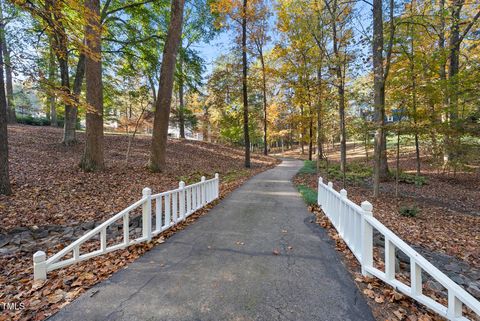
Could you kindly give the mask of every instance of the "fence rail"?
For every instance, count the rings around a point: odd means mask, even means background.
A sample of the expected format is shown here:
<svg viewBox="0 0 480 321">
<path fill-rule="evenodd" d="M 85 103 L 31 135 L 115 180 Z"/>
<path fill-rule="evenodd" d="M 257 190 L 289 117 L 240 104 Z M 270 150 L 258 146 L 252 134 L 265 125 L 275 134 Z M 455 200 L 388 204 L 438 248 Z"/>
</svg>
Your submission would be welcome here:
<svg viewBox="0 0 480 321">
<path fill-rule="evenodd" d="M 480 318 L 480 302 L 449 278 L 374 217 L 372 213 L 373 207 L 367 200 L 359 206 L 348 199 L 347 192 L 344 188 L 339 192 L 335 191 L 331 182 L 324 184 L 322 178 L 319 178 L 318 187 L 318 204 L 329 219 L 342 238 L 360 263 L 362 268 L 362 274 L 366 276 L 375 276 L 406 295 L 423 304 L 440 315 L 450 320 L 469 320 L 464 314 L 463 306 L 467 307 Z M 427 274 L 442 285 L 448 293 L 448 302 L 446 306 L 423 293 L 423 274 Z M 410 260 L 410 284 L 406 284 L 396 278 L 396 249 L 406 254 Z M 379 269 L 374 266 L 373 252 L 374 246 L 374 229 L 384 236 L 384 270 Z"/>
<path fill-rule="evenodd" d="M 81 237 L 57 253 L 47 259 L 45 251 L 37 251 L 33 256 L 35 280 L 45 280 L 48 272 L 61 268 L 104 254 L 146 241 L 186 219 L 190 215 L 219 197 L 219 175 L 215 174 L 214 178 L 207 180 L 203 176 L 200 182 L 186 186 L 182 180 L 177 189 L 152 195 L 150 188 L 144 188 L 142 192 L 142 198 L 85 234 Z M 142 215 L 141 236 L 131 239 L 130 214 L 141 207 Z M 123 231 L 122 242 L 110 246 L 107 241 L 107 229 L 113 226 L 121 227 Z M 98 237 L 100 241 L 99 249 L 92 252 L 82 253 L 81 247 L 84 243 Z M 154 215 L 152 215 L 152 202 L 154 206 Z M 120 219 L 123 224 L 116 224 Z M 151 226 L 154 221 L 154 227 Z"/>
</svg>

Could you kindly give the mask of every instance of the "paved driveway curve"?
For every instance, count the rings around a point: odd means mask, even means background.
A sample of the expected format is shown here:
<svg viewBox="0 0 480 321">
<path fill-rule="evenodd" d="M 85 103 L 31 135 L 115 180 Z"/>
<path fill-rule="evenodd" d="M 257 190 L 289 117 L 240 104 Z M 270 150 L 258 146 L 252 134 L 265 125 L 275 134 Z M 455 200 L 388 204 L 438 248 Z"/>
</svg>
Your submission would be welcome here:
<svg viewBox="0 0 480 321">
<path fill-rule="evenodd" d="M 205 216 L 150 251 L 136 261 L 93 288 L 51 318 L 51 320 L 173 320 L 329 320 L 374 320 L 371 311 L 346 270 L 325 231 L 312 222 L 313 218 L 290 180 L 302 165 L 302 161 L 286 160 L 278 166 L 254 177 L 223 200 Z M 92 290 L 98 293 L 91 297 Z"/>
</svg>

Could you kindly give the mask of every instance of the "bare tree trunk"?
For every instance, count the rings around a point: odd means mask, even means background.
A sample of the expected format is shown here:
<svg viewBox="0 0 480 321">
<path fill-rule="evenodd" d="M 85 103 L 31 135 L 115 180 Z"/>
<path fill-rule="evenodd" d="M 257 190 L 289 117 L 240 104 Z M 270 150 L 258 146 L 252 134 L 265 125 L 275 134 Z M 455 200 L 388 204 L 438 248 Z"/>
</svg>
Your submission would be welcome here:
<svg viewBox="0 0 480 321">
<path fill-rule="evenodd" d="M 396 166 L 395 185 L 395 195 L 398 199 L 398 189 L 399 181 L 400 161 L 400 128 L 398 128 L 397 135 L 396 161 Z M 400 126 L 400 123 L 397 125 Z"/>
<path fill-rule="evenodd" d="M 378 197 L 379 193 L 379 186 L 383 175 L 382 163 L 382 159 L 386 153 L 384 149 L 384 141 L 385 137 L 384 130 L 385 104 L 385 84 L 383 62 L 383 25 L 382 0 L 373 0 L 373 51 L 372 55 L 373 59 L 374 87 L 374 98 L 375 118 L 376 128 L 374 150 L 374 182 L 373 187 L 374 197 Z"/>
<path fill-rule="evenodd" d="M 346 135 L 345 112 L 345 94 L 344 89 L 343 80 L 341 80 L 342 84 L 338 88 L 339 99 L 339 103 L 340 135 L 340 143 L 341 161 L 340 165 L 342 173 L 343 173 L 345 177 L 347 159 L 346 158 Z"/>
<path fill-rule="evenodd" d="M 5 87 L 3 65 L 4 67 L 3 58 L 3 53 L 0 49 L 0 194 L 7 195 L 11 194 L 11 189 L 9 175 L 8 148 L 7 116 L 7 103 L 5 91 Z M 0 38 L 0 42 L 2 41 Z"/>
<path fill-rule="evenodd" d="M 246 44 L 247 34 L 247 0 L 243 0 L 242 30 L 242 59 L 243 75 L 242 79 L 243 95 L 243 119 L 245 151 L 245 167 L 250 169 L 250 146 L 249 127 L 248 120 L 249 122 L 248 107 L 248 98 L 247 75 L 248 68 L 247 63 L 247 48 Z"/>
<path fill-rule="evenodd" d="M 330 8 L 332 17 L 332 30 L 333 50 L 335 55 L 336 65 L 335 67 L 336 71 L 337 84 L 336 84 L 338 96 L 339 112 L 340 146 L 340 168 L 342 172 L 344 177 L 343 182 L 345 188 L 346 156 L 346 137 L 345 114 L 345 93 L 344 76 L 342 72 L 342 61 L 339 49 L 338 39 L 337 32 L 337 3 L 338 2 L 334 1 L 333 6 Z"/>
<path fill-rule="evenodd" d="M 86 45 L 90 52 L 86 58 L 85 67 L 87 112 L 86 113 L 86 141 L 84 154 L 80 164 L 81 168 L 87 171 L 100 171 L 104 169 L 104 145 L 103 122 L 103 95 L 102 72 L 101 45 L 100 1 L 101 0 L 85 0 L 85 7 L 88 14 L 87 24 L 85 28 L 86 41 Z"/>
<path fill-rule="evenodd" d="M 457 75 L 459 71 L 460 43 L 461 45 L 460 36 L 460 15 L 464 0 L 456 0 L 452 2 L 451 14 L 452 22 L 449 43 L 449 57 L 448 80 L 449 103 L 448 107 L 449 113 L 449 125 L 452 135 L 448 139 L 447 143 L 448 155 L 448 160 L 451 161 L 457 158 L 456 148 L 458 144 L 456 131 L 458 130 L 457 126 L 458 114 L 458 82 Z"/>
<path fill-rule="evenodd" d="M 411 53 L 410 54 L 410 72 L 411 76 L 412 96 L 413 118 L 415 130 L 414 128 L 415 147 L 416 155 L 416 175 L 419 176 L 421 172 L 421 164 L 419 144 L 418 125 L 417 105 L 417 101 L 415 64 L 415 54 L 414 31 L 414 25 L 409 23 Z M 411 14 L 413 17 L 414 11 L 413 13 L 414 2 L 412 2 L 411 10 Z"/>
<path fill-rule="evenodd" d="M 209 110 L 207 106 L 205 106 L 204 109 L 203 119 L 202 130 L 203 141 L 209 141 Z"/>
<path fill-rule="evenodd" d="M 301 154 L 304 155 L 305 153 L 304 147 L 305 139 L 305 130 L 303 122 L 304 118 L 304 109 L 303 105 L 300 105 L 301 119 L 300 118 L 301 136 Z"/>
<path fill-rule="evenodd" d="M 4 59 L 6 82 L 7 111 L 8 123 L 16 123 L 16 117 L 14 101 L 13 88 L 13 82 L 12 69 L 10 57 L 10 52 L 8 46 L 5 26 L 3 12 L 3 0 L 0 3 L 0 26 L 1 48 Z"/>
<path fill-rule="evenodd" d="M 309 151 L 308 158 L 311 162 L 312 158 L 313 154 L 312 155 L 313 149 L 313 121 L 312 108 L 310 105 L 309 120 Z"/>
<path fill-rule="evenodd" d="M 320 167 L 320 162 L 323 158 L 322 139 L 323 141 L 322 129 L 323 131 L 322 124 L 323 95 L 322 78 L 322 56 L 320 59 L 320 66 L 318 67 L 317 74 L 318 93 L 317 102 L 317 173 L 319 173 Z"/>
<path fill-rule="evenodd" d="M 57 57 L 59 64 L 60 73 L 61 81 L 61 88 L 63 99 L 67 99 L 67 102 L 65 104 L 64 129 L 63 139 L 62 143 L 68 146 L 76 142 L 76 123 L 77 107 L 73 105 L 70 100 L 72 97 L 70 89 L 69 70 L 67 59 L 68 58 L 61 53 L 57 53 Z"/>
<path fill-rule="evenodd" d="M 171 18 L 163 53 L 163 57 L 160 74 L 158 94 L 155 106 L 155 114 L 153 131 L 149 166 L 152 171 L 156 172 L 165 170 L 166 166 L 166 152 L 169 120 L 173 86 L 173 81 L 176 58 L 181 39 L 183 19 L 183 15 L 185 0 L 172 0 L 171 7 Z"/>
<path fill-rule="evenodd" d="M 183 69 L 183 61 L 181 56 L 179 60 L 180 76 L 180 77 L 178 81 L 178 85 L 179 105 L 179 124 L 180 138 L 185 138 L 185 130 L 184 99 L 184 90 Z"/>
<path fill-rule="evenodd" d="M 268 122 L 267 115 L 267 100 L 266 79 L 266 74 L 265 63 L 263 53 L 264 52 L 260 51 L 260 57 L 262 72 L 262 82 L 263 100 L 264 118 L 263 116 L 264 126 L 264 149 L 263 151 L 264 155 L 268 155 L 267 131 L 267 126 Z"/>
<path fill-rule="evenodd" d="M 54 90 L 50 90 L 48 99 L 49 103 L 50 117 L 50 125 L 53 127 L 57 127 L 58 125 L 57 115 L 56 110 L 56 106 Z M 50 49 L 49 60 L 49 85 L 52 89 L 55 85 L 56 72 L 55 55 L 52 48 Z"/>
</svg>

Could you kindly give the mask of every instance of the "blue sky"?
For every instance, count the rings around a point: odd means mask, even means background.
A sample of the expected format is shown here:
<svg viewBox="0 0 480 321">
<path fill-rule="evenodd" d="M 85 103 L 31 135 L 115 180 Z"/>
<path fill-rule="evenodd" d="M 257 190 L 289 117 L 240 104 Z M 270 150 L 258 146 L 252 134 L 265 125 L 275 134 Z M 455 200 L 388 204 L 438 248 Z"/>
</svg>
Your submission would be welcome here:
<svg viewBox="0 0 480 321">
<path fill-rule="evenodd" d="M 205 58 L 206 66 L 206 71 L 205 76 L 211 73 L 213 67 L 213 63 L 217 57 L 218 57 L 222 54 L 227 52 L 232 45 L 233 41 L 233 36 L 229 32 L 223 31 L 213 40 L 209 43 L 202 43 L 195 46 L 195 49 L 199 51 L 201 57 Z"/>
</svg>

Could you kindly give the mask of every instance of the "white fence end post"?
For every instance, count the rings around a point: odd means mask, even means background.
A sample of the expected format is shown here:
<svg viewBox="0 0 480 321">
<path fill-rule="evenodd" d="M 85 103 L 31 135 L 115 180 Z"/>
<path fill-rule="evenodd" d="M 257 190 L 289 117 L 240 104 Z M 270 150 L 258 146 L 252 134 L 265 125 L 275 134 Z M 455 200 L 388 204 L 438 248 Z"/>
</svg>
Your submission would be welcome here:
<svg viewBox="0 0 480 321">
<path fill-rule="evenodd" d="M 361 207 L 363 211 L 361 227 L 362 227 L 361 233 L 362 239 L 362 253 L 361 257 L 362 261 L 361 263 L 362 269 L 362 274 L 365 276 L 372 276 L 367 272 L 366 268 L 373 266 L 373 229 L 371 225 L 366 221 L 365 216 L 373 216 L 372 212 L 373 208 L 372 204 L 367 201 L 361 202 Z"/>
<path fill-rule="evenodd" d="M 42 251 L 38 251 L 33 254 L 34 269 L 34 280 L 46 280 L 47 278 L 46 254 L 46 253 Z"/>
<path fill-rule="evenodd" d="M 146 197 L 146 201 L 142 206 L 142 236 L 146 238 L 149 242 L 150 241 L 152 237 L 151 230 L 151 194 L 152 192 L 150 188 L 147 187 L 142 190 L 142 194 L 145 199 Z"/>
<path fill-rule="evenodd" d="M 340 194 L 342 197 L 342 198 L 346 199 L 347 197 L 347 191 L 345 189 L 341 189 L 343 190 L 340 190 Z"/>
</svg>

